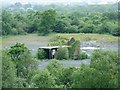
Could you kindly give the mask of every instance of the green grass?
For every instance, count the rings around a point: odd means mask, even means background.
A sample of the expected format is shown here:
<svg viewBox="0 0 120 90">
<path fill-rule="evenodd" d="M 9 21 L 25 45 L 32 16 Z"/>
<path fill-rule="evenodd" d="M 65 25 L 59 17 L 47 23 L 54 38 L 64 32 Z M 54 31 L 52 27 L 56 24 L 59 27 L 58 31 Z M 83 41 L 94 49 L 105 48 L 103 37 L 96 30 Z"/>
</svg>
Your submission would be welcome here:
<svg viewBox="0 0 120 90">
<path fill-rule="evenodd" d="M 113 35 L 99 34 L 55 34 L 61 36 L 68 38 L 73 37 L 76 39 L 81 41 L 81 42 L 93 40 L 99 41 L 104 40 L 110 42 L 114 42 L 114 43 L 118 42 L 118 37 L 112 36 Z"/>
<path fill-rule="evenodd" d="M 33 44 L 40 45 L 42 42 L 43 46 L 45 44 L 46 45 L 49 41 L 49 39 L 53 36 L 39 36 L 36 34 L 26 34 L 28 35 L 24 35 L 10 36 L 4 36 L 2 39 L 2 44 L 5 48 L 5 46 L 13 45 L 18 42 L 21 43 L 25 43 L 26 45 Z"/>
<path fill-rule="evenodd" d="M 61 36 L 70 39 L 68 38 L 73 37 L 77 40 L 80 40 L 80 42 L 93 41 L 93 40 L 99 42 L 104 42 L 109 44 L 110 43 L 115 44 L 113 43 L 118 43 L 118 37 L 112 36 L 113 35 L 99 34 L 62 34 L 56 33 L 58 34 L 53 33 L 55 34 L 51 34 L 47 36 L 39 36 L 36 34 L 19 35 L 15 36 L 3 36 L 2 38 L 0 36 L 1 41 L 0 39 L 0 45 L 1 44 L 4 46 L 14 45 L 16 42 L 25 43 L 27 45 L 31 44 L 38 45 L 42 45 L 40 44 L 45 45 L 47 45 L 49 41 L 53 38 L 57 36 Z"/>
</svg>

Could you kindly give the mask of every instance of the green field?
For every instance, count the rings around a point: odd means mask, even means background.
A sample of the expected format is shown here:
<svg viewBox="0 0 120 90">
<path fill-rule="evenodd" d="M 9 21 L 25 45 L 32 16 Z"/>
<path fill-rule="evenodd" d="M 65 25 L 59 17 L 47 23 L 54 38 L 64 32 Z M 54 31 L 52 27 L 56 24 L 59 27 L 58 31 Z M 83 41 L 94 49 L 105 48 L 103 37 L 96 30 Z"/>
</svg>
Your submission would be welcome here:
<svg viewBox="0 0 120 90">
<path fill-rule="evenodd" d="M 82 42 L 94 40 L 97 41 L 101 41 L 102 40 L 108 42 L 117 43 L 118 41 L 118 37 L 112 36 L 113 35 L 99 34 L 55 34 L 57 35 L 69 38 L 71 37 L 75 37 L 74 38 L 81 41 Z"/>
<path fill-rule="evenodd" d="M 117 44 L 118 42 L 118 37 L 112 36 L 113 35 L 99 34 L 51 34 L 47 36 L 39 36 L 36 34 L 28 34 L 26 35 L 9 36 L 5 36 L 2 38 L 2 42 L 0 42 L 1 43 L 2 43 L 3 48 L 8 47 L 12 45 L 13 45 L 18 42 L 23 43 L 25 43 L 25 45 L 35 48 L 34 47 L 38 46 L 36 47 L 43 46 L 47 46 L 51 39 L 52 39 L 57 36 L 60 36 L 65 37 L 69 39 L 70 37 L 74 37 L 75 39 L 80 40 L 81 44 L 85 42 L 91 41 L 95 41 L 100 45 L 104 45 L 102 44 L 106 45 L 113 44 Z"/>
</svg>

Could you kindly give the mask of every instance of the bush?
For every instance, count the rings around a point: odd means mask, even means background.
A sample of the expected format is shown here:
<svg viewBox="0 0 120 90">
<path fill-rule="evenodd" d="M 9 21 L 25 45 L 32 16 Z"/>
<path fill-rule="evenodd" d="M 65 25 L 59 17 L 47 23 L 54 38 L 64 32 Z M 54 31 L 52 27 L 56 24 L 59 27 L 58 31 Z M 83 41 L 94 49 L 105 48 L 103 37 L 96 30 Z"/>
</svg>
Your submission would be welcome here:
<svg viewBox="0 0 120 90">
<path fill-rule="evenodd" d="M 116 71 L 118 67 L 117 68 L 119 58 L 118 55 L 118 53 L 114 51 L 109 51 L 99 50 L 95 50 L 97 51 L 93 51 L 95 52 L 93 53 L 91 58 L 91 62 L 90 66 L 99 70 L 99 71 L 102 70 L 102 71 L 105 70 L 103 71 L 108 72 L 111 71 L 109 72 L 114 71 L 115 72 Z"/>
<path fill-rule="evenodd" d="M 100 50 L 96 50 L 92 55 L 90 66 L 90 67 L 95 69 L 100 73 L 99 77 L 100 75 L 100 79 L 98 76 L 98 86 L 100 87 L 107 88 L 105 87 L 109 88 L 113 88 L 118 87 L 118 59 L 119 61 L 118 53 L 114 51 L 108 51 Z"/>
<path fill-rule="evenodd" d="M 45 59 L 45 53 L 43 49 L 38 49 L 37 56 L 37 58 L 41 60 L 41 59 Z"/>
<path fill-rule="evenodd" d="M 51 46 L 55 46 L 66 45 L 68 40 L 68 39 L 62 36 L 58 36 L 60 35 L 56 36 L 50 40 L 49 45 Z"/>
<path fill-rule="evenodd" d="M 32 77 L 32 86 L 35 88 L 53 88 L 55 85 L 55 80 L 54 79 L 50 74 L 47 69 L 43 70 L 40 70 L 36 75 Z"/>
<path fill-rule="evenodd" d="M 61 60 L 66 59 L 67 61 L 68 57 L 68 49 L 66 48 L 58 48 L 57 52 L 56 59 Z"/>
<path fill-rule="evenodd" d="M 97 88 L 97 78 L 95 77 L 99 76 L 99 72 L 95 69 L 94 68 L 90 68 L 90 67 L 86 65 L 82 65 L 79 69 L 74 72 L 73 71 L 72 77 L 73 83 L 72 84 L 72 88 Z"/>
<path fill-rule="evenodd" d="M 71 67 L 65 68 L 62 70 L 62 75 L 60 79 L 63 85 L 65 85 L 65 86 L 70 88 L 73 82 L 72 83 L 73 79 L 72 81 L 72 75 L 75 70 L 76 72 L 76 68 L 73 66 L 69 66 Z"/>
<path fill-rule="evenodd" d="M 64 67 L 62 66 L 64 65 L 58 62 L 60 61 L 56 60 L 51 60 L 49 64 L 48 64 L 46 68 L 47 68 L 47 69 L 50 73 L 51 75 L 55 80 L 56 85 L 59 85 L 57 86 L 61 85 L 61 81 L 62 71 Z"/>
<path fill-rule="evenodd" d="M 96 50 L 92 53 L 91 60 L 92 62 L 96 62 L 100 60 L 108 59 L 110 61 L 108 62 L 113 62 L 117 63 L 119 58 L 118 57 L 118 52 L 116 51 L 110 51 L 100 50 Z"/>
<path fill-rule="evenodd" d="M 78 60 L 87 59 L 88 57 L 87 53 L 83 52 L 80 52 L 79 57 L 78 55 Z"/>
<path fill-rule="evenodd" d="M 118 58 L 118 54 L 116 52 L 112 51 L 97 50 L 96 49 L 92 55 L 92 57 L 90 65 L 81 65 L 81 67 L 77 69 L 74 73 L 73 71 L 72 78 L 73 82 L 72 84 L 72 88 L 118 88 L 118 75 L 119 77 L 118 68 L 118 63 L 117 63 L 119 59 Z"/>
<path fill-rule="evenodd" d="M 12 28 L 11 30 L 11 34 L 16 35 L 18 35 L 18 32 L 16 28 Z"/>
</svg>

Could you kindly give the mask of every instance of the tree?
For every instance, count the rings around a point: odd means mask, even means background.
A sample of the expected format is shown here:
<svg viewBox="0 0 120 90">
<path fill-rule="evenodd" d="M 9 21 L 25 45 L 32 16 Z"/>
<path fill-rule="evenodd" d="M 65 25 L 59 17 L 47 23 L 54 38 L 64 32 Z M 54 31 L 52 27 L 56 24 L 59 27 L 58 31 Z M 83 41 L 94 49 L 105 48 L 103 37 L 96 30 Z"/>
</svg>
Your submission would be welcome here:
<svg viewBox="0 0 120 90">
<path fill-rule="evenodd" d="M 11 33 L 11 27 L 9 23 L 4 23 L 4 20 L 2 24 L 2 30 L 3 28 L 2 33 L 2 35 L 7 35 Z"/>
<path fill-rule="evenodd" d="M 47 69 L 43 69 L 45 70 L 39 70 L 39 71 L 36 75 L 32 77 L 32 86 L 35 88 L 54 88 L 55 86 L 55 80 L 54 79 L 50 74 Z"/>
<path fill-rule="evenodd" d="M 71 22 L 71 25 L 74 25 L 79 26 L 80 23 L 78 18 L 74 18 Z"/>
<path fill-rule="evenodd" d="M 108 19 L 113 20 L 118 20 L 118 12 L 105 12 L 101 15 L 104 16 L 108 17 Z"/>
<path fill-rule="evenodd" d="M 44 11 L 41 16 L 41 21 L 38 31 L 39 29 L 39 34 L 44 35 L 45 35 L 51 32 L 52 30 L 53 32 L 52 27 L 53 26 L 54 26 L 56 18 L 56 11 L 52 9 L 51 9 Z"/>
<path fill-rule="evenodd" d="M 2 35 L 6 35 L 11 34 L 11 32 L 12 26 L 11 26 L 13 19 L 12 14 L 10 12 L 3 10 L 2 15 Z"/>
<path fill-rule="evenodd" d="M 55 29 L 53 31 L 55 32 L 62 33 L 66 32 L 66 26 L 67 26 L 65 21 L 61 20 L 57 20 L 56 23 L 53 28 Z"/>
<path fill-rule="evenodd" d="M 37 11 L 32 11 L 28 13 L 27 14 L 27 19 L 28 17 L 27 21 L 28 25 L 26 32 L 30 33 L 37 32 L 40 26 L 41 18 L 41 12 Z"/>
<path fill-rule="evenodd" d="M 120 29 L 119 31 L 120 27 L 119 25 L 118 27 L 118 23 L 113 22 L 115 23 L 109 22 L 109 25 L 111 29 L 111 32 L 110 33 L 114 36 L 120 36 Z"/>
<path fill-rule="evenodd" d="M 8 53 L 12 60 L 16 65 L 17 73 L 17 77 L 25 78 L 27 82 L 28 80 L 29 82 L 28 76 L 29 78 L 29 73 L 35 68 L 36 68 L 35 64 L 36 62 L 37 61 L 33 60 L 30 50 L 23 44 L 19 43 L 17 43 L 13 46 L 11 46 L 11 47 L 8 52 Z"/>
<path fill-rule="evenodd" d="M 51 76 L 55 79 L 55 83 L 57 86 L 61 85 L 61 80 L 60 79 L 62 74 L 63 66 L 60 62 L 59 64 L 59 61 L 55 60 L 53 60 L 47 65 L 46 69 L 50 72 Z"/>
<path fill-rule="evenodd" d="M 81 65 L 81 67 L 77 70 L 74 72 L 73 71 L 72 77 L 73 83 L 72 84 L 72 88 L 97 88 L 97 78 L 95 77 L 99 76 L 99 72 L 97 72 L 97 70 L 93 68 L 88 67 L 90 66 L 85 65 Z"/>
<path fill-rule="evenodd" d="M 28 55 L 30 54 L 30 50 L 26 47 L 25 46 L 25 45 L 20 43 L 16 43 L 13 47 L 12 45 L 11 48 L 9 50 L 9 54 L 11 57 L 11 59 L 15 61 L 16 59 L 16 61 L 21 60 L 22 56 L 26 54 L 27 51 Z"/>
<path fill-rule="evenodd" d="M 106 51 L 98 50 L 94 52 L 92 56 L 90 65 L 81 65 L 81 67 L 77 70 L 74 72 L 73 71 L 72 78 L 73 82 L 72 87 L 75 88 L 118 88 L 118 74 L 119 76 L 118 69 L 118 54 L 116 52 L 108 51 Z"/>
<path fill-rule="evenodd" d="M 27 27 L 28 27 L 27 20 L 28 22 L 26 15 L 25 15 L 21 13 L 15 13 L 14 16 L 14 22 L 13 20 L 12 24 L 13 22 L 12 27 L 17 29 L 18 34 L 24 35 L 25 33 L 26 35 Z"/>
<path fill-rule="evenodd" d="M 72 75 L 74 72 L 74 71 L 78 70 L 74 67 L 70 66 L 71 67 L 64 68 L 62 71 L 61 81 L 65 88 L 66 87 L 71 88 L 71 86 L 73 82 Z"/>
<path fill-rule="evenodd" d="M 67 27 L 66 26 L 66 31 L 64 32 L 71 33 L 77 33 L 78 31 L 78 27 L 75 25 L 71 25 Z"/>
<path fill-rule="evenodd" d="M 16 87 L 17 75 L 16 76 L 17 71 L 15 67 L 15 65 L 12 61 L 11 59 L 7 54 L 7 49 L 6 51 L 2 51 L 2 87 L 5 88 L 15 88 Z"/>
<path fill-rule="evenodd" d="M 89 23 L 85 24 L 85 25 L 81 30 L 82 33 L 92 33 L 94 29 L 94 24 L 90 24 Z"/>
<path fill-rule="evenodd" d="M 99 72 L 98 81 L 98 87 L 107 88 L 117 88 L 118 86 L 118 74 L 119 76 L 118 69 L 118 59 L 119 61 L 118 53 L 114 51 L 108 51 L 100 50 L 96 50 L 92 55 L 90 66 L 90 67 L 95 69 Z"/>
</svg>

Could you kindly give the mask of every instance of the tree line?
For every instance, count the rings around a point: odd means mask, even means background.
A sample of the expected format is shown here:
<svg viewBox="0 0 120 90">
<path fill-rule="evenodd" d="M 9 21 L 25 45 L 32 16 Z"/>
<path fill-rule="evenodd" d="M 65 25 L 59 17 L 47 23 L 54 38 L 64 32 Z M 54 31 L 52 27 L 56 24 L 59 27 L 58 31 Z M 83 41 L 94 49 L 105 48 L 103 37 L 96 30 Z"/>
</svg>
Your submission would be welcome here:
<svg viewBox="0 0 120 90">
<path fill-rule="evenodd" d="M 60 33 L 92 33 L 107 34 L 111 34 L 117 36 L 119 36 L 120 34 L 118 24 L 118 12 L 107 12 L 99 13 L 101 12 L 88 13 L 84 13 L 77 11 L 76 11 L 69 13 L 62 13 L 57 11 L 53 9 L 49 9 L 49 10 L 42 11 L 38 11 L 20 12 L 12 12 L 5 10 L 3 10 L 2 15 L 2 32 L 1 30 L 2 35 L 17 35 L 31 33 L 37 33 L 40 35 L 46 35 L 53 32 Z"/>
</svg>

